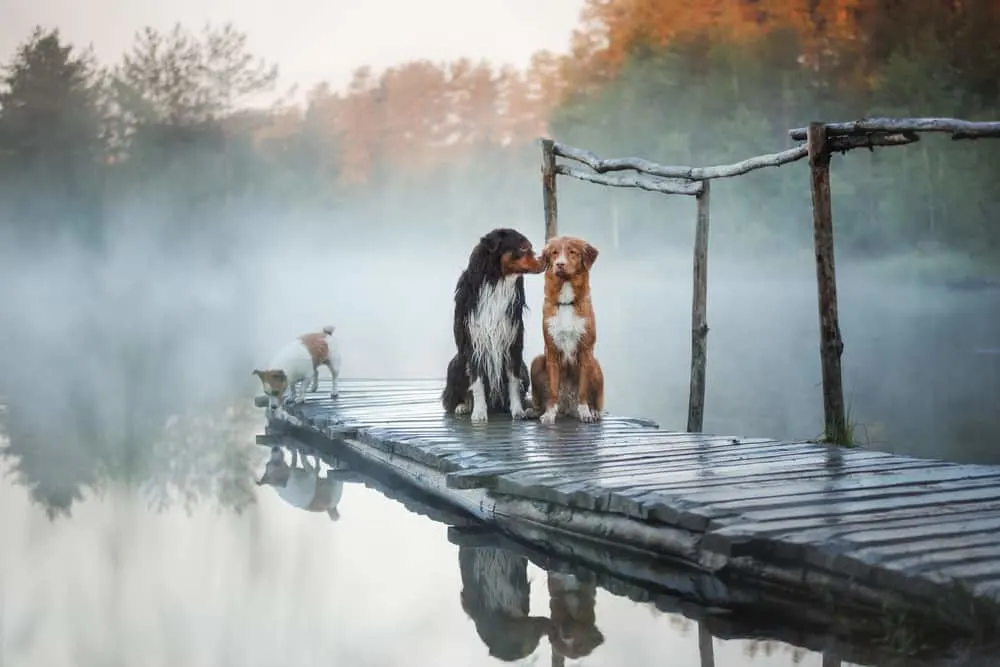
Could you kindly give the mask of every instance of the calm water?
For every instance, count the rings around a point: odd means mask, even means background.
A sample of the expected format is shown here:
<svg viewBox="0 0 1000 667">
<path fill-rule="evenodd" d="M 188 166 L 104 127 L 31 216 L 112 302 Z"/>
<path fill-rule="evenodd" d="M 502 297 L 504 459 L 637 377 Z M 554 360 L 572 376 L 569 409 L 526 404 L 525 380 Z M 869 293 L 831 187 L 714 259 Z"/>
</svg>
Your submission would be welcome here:
<svg viewBox="0 0 1000 667">
<path fill-rule="evenodd" d="M 238 514 L 203 501 L 187 511 L 175 504 L 160 512 L 150 507 L 148 494 L 109 489 L 100 497 L 93 491 L 73 507 L 72 517 L 50 521 L 39 507 L 30 503 L 24 488 L 7 480 L 0 484 L 0 518 L 5 542 L 0 554 L 0 664 L 45 667 L 56 665 L 352 665 L 497 665 L 509 660 L 522 664 L 555 665 L 547 636 L 518 615 L 518 610 L 536 618 L 554 617 L 570 608 L 550 609 L 548 574 L 503 549 L 461 549 L 448 541 L 447 526 L 406 510 L 402 505 L 361 484 L 345 483 L 336 523 L 323 512 L 307 512 L 288 505 L 269 487 L 254 488 L 254 500 Z M 579 665 L 702 665 L 696 622 L 596 589 L 593 623 L 584 623 L 569 633 L 594 648 Z M 713 639 L 713 654 L 718 667 L 821 665 L 820 655 L 776 641 Z M 268 451 L 250 444 L 259 423 L 245 421 L 245 446 L 255 451 L 253 475 L 259 475 Z M 499 620 L 486 609 L 494 605 L 510 610 Z M 527 577 L 521 586 L 515 586 L 518 565 Z M 463 588 L 471 614 L 462 609 Z M 464 581 L 459 559 L 467 559 Z"/>
<path fill-rule="evenodd" d="M 18 454 L 0 463 L 28 473 L 28 487 L 9 476 L 0 479 L 0 666 L 101 665 L 494 665 L 519 654 L 521 664 L 554 664 L 541 619 L 553 615 L 546 573 L 528 564 L 527 619 L 506 620 L 491 631 L 473 601 L 492 583 L 462 579 L 459 548 L 449 541 L 446 528 L 359 484 L 345 484 L 338 521 L 286 505 L 272 489 L 254 486 L 268 452 L 251 443 L 263 426 L 259 411 L 209 414 L 198 422 L 168 418 L 163 442 L 134 442 L 136 429 L 161 425 L 169 412 L 151 382 L 107 384 L 136 378 L 131 361 L 115 358 L 120 340 L 90 355 L 106 364 L 99 375 L 80 363 L 68 365 L 59 392 L 26 401 Z M 1000 295 L 881 284 L 845 269 L 840 280 L 845 380 L 853 420 L 871 447 L 965 461 L 1000 462 L 1000 353 Z M 802 263 L 796 282 L 755 276 L 742 281 L 739 267 L 713 267 L 710 279 L 707 432 L 804 439 L 818 435 L 822 418 L 815 297 L 811 263 Z M 449 299 L 456 271 L 393 260 L 380 272 L 368 258 L 325 266 L 325 297 L 288 299 L 298 286 L 280 272 L 228 316 L 258 326 L 228 339 L 251 359 L 265 359 L 289 336 L 331 321 L 337 326 L 347 377 L 440 377 L 451 353 Z M 686 414 L 690 332 L 690 261 L 641 266 L 603 260 L 594 271 L 594 290 L 609 409 L 620 414 L 652 417 L 668 428 L 682 428 Z M 702 666 L 696 623 L 597 589 L 594 622 L 603 640 L 579 664 Z M 192 390 L 242 377 L 243 406 L 255 390 L 241 357 L 226 358 L 235 369 L 199 375 L 198 360 L 218 357 L 224 304 L 240 303 L 240 282 L 215 285 L 214 302 L 187 316 L 179 335 L 162 327 L 158 304 L 134 337 L 138 360 L 158 359 L 144 351 L 144 339 L 165 330 L 180 351 L 142 379 L 173 371 Z M 823 665 L 821 655 L 765 639 L 712 642 L 716 667 Z M 529 281 L 527 355 L 540 351 L 537 322 L 542 282 Z M 28 496 L 68 503 L 80 491 L 70 517 L 49 518 Z M 95 378 L 106 382 L 113 400 L 80 399 Z M 523 608 L 523 601 L 502 586 L 492 591 L 510 608 Z M 398 275 L 408 275 L 408 286 L 428 298 L 400 299 Z M 355 275 L 363 269 L 378 276 L 359 297 Z M 133 477 L 132 493 L 111 480 Z M 53 350 L 79 362 L 77 349 Z M 593 627 L 579 629 L 594 643 Z M 83 308 L 79 322 L 94 320 Z M 513 557 L 493 554 L 509 566 Z"/>
</svg>

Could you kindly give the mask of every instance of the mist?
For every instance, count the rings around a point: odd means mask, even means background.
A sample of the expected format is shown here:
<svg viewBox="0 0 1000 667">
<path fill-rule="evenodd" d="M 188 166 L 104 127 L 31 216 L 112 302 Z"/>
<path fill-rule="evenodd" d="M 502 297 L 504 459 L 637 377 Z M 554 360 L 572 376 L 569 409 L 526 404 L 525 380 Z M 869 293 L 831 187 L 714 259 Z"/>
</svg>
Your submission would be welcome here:
<svg viewBox="0 0 1000 667">
<path fill-rule="evenodd" d="M 358 65 L 344 91 L 319 86 L 297 107 L 275 92 L 272 66 L 256 60 L 237 30 L 140 34 L 120 63 L 96 63 L 53 32 L 36 31 L 14 55 L 0 89 L 0 469 L 12 483 L 0 487 L 0 516 L 11 543 L 0 564 L 0 649 L 35 661 L 135 659 L 149 649 L 165 661 L 248 661 L 353 659 L 401 661 L 425 647 L 467 664 L 485 652 L 459 607 L 457 560 L 443 528 L 358 485 L 346 489 L 337 525 L 285 505 L 255 483 L 265 453 L 253 444 L 265 417 L 252 403 L 261 386 L 252 373 L 293 337 L 333 324 L 347 378 L 442 378 L 452 353 L 453 289 L 474 244 L 493 227 L 515 227 L 543 247 L 539 135 L 611 157 L 637 156 L 672 165 L 720 165 L 788 147 L 787 130 L 815 120 L 842 121 L 873 113 L 1000 118 L 1000 98 L 980 82 L 998 80 L 986 64 L 957 83 L 924 76 L 937 61 L 869 57 L 881 87 L 865 87 L 833 65 L 803 66 L 801 36 L 769 31 L 757 44 L 608 44 L 570 57 L 541 52 L 526 70 L 467 59 L 443 64 L 417 59 L 379 72 Z M 1000 311 L 997 144 L 925 138 L 911 146 L 833 156 L 832 183 L 845 394 L 854 438 L 861 447 L 959 461 L 1000 463 Z M 709 255 L 706 433 L 731 436 L 815 440 L 824 428 L 808 166 L 803 162 L 712 183 Z M 601 251 L 591 275 L 607 411 L 684 430 L 689 397 L 694 199 L 598 186 L 559 177 L 559 233 L 584 237 Z M 614 664 L 695 648 L 639 607 L 602 593 L 600 619 L 609 641 L 598 657 Z M 526 359 L 541 352 L 542 276 L 527 276 Z M 74 624 L 96 607 L 114 615 L 114 625 Z M 240 641 L 274 631 L 278 650 Z M 262 110 L 246 101 L 268 96 L 279 101 Z M 410 603 L 422 612 L 390 614 Z M 62 641 L 37 641 L 44 630 Z"/>
<path fill-rule="evenodd" d="M 219 229 L 189 232 L 182 248 L 168 248 L 141 224 L 115 235 L 101 253 L 64 240 L 27 252 L 8 245 L 1 260 L 3 269 L 4 388 L 17 467 L 34 483 L 45 479 L 42 497 L 67 508 L 78 484 L 97 484 L 103 475 L 139 481 L 180 467 L 184 456 L 221 467 L 222 452 L 246 443 L 167 445 L 167 426 L 178 419 L 222 430 L 228 410 L 246 415 L 259 385 L 250 370 L 264 366 L 279 347 L 299 334 L 333 323 L 343 356 L 343 378 L 440 378 L 453 352 L 451 324 L 453 286 L 479 236 L 495 226 L 514 226 L 528 235 L 539 249 L 543 243 L 539 191 L 524 196 L 538 204 L 534 220 L 502 216 L 475 226 L 460 218 L 441 217 L 441 209 L 482 206 L 452 192 L 431 194 L 441 201 L 433 215 L 412 211 L 412 219 L 435 219 L 435 230 L 394 234 L 387 219 L 368 231 L 357 215 L 307 219 L 278 214 L 223 221 Z M 992 409 L 1000 395 L 1000 367 L 990 349 L 1000 338 L 996 290 L 964 290 L 891 276 L 881 264 L 844 254 L 838 260 L 846 397 L 856 437 L 863 446 L 954 460 L 997 461 L 992 444 L 1000 428 Z M 807 247 L 740 253 L 739 219 L 726 207 L 725 190 L 736 183 L 722 182 L 715 186 L 709 265 L 709 352 L 705 431 L 716 434 L 798 440 L 819 437 L 822 427 L 815 270 Z M 560 232 L 585 236 L 602 251 L 591 277 L 599 332 L 597 351 L 607 376 L 606 409 L 618 415 L 649 417 L 671 430 L 683 430 L 688 400 L 693 202 L 638 192 L 615 192 L 617 205 L 662 206 L 665 214 L 631 218 L 617 245 L 601 211 L 573 211 L 579 184 L 560 182 L 563 207 Z M 542 276 L 527 276 L 526 359 L 541 351 Z M 808 192 L 787 205 L 808 229 Z M 244 484 L 238 503 L 249 502 L 249 487 Z"/>
</svg>

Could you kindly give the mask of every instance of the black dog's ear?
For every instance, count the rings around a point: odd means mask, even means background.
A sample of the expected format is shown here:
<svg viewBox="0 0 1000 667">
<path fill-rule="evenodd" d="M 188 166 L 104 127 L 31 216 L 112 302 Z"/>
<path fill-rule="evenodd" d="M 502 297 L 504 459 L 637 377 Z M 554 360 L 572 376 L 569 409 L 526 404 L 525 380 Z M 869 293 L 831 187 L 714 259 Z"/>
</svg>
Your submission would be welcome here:
<svg viewBox="0 0 1000 667">
<path fill-rule="evenodd" d="M 494 254 L 499 250 L 501 243 L 500 235 L 494 232 L 492 232 L 480 238 L 480 243 L 486 248 L 489 253 Z"/>
</svg>

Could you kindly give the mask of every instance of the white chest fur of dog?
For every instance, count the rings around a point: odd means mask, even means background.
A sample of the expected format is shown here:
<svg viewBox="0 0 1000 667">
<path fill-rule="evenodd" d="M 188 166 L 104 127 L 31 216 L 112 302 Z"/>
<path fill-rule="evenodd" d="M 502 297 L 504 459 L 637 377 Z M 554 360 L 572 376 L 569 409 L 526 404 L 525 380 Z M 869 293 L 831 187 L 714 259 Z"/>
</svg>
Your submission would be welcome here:
<svg viewBox="0 0 1000 667">
<path fill-rule="evenodd" d="M 268 369 L 283 370 L 287 376 L 289 386 L 293 387 L 307 379 L 311 382 L 314 369 L 312 357 L 309 351 L 301 341 L 296 339 L 283 347 L 277 352 L 268 365 Z"/>
<path fill-rule="evenodd" d="M 493 284 L 484 284 L 480 289 L 478 303 L 469 320 L 469 326 L 474 364 L 482 368 L 485 376 L 483 379 L 490 393 L 495 396 L 501 391 L 503 378 L 508 371 L 507 367 L 510 363 L 509 350 L 517 335 L 516 324 L 508 314 L 510 306 L 515 297 L 517 276 L 509 276 Z"/>
<path fill-rule="evenodd" d="M 571 283 L 564 283 L 561 289 L 559 297 L 560 305 L 555 314 L 549 317 L 546 323 L 547 330 L 555 346 L 562 354 L 567 363 L 575 363 L 578 344 L 586 329 L 586 320 L 577 314 L 572 304 L 575 296 Z"/>
</svg>

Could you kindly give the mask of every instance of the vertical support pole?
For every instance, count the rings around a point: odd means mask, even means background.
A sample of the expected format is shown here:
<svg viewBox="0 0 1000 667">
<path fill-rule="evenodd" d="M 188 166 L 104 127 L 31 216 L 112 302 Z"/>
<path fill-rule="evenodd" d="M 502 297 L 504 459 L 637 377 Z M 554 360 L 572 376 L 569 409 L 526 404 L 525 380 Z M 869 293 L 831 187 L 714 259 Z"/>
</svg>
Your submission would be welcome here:
<svg viewBox="0 0 1000 667">
<path fill-rule="evenodd" d="M 698 639 L 700 659 L 700 667 L 715 667 L 713 637 L 700 621 L 698 624 Z"/>
<path fill-rule="evenodd" d="M 556 180 L 554 144 L 553 139 L 542 139 L 542 178 L 543 200 L 545 223 L 545 242 L 558 235 L 558 214 L 556 192 Z"/>
<path fill-rule="evenodd" d="M 824 124 L 813 122 L 808 126 L 807 143 L 811 177 L 811 186 L 820 332 L 820 347 L 824 403 L 825 439 L 828 442 L 849 446 L 844 404 L 841 359 L 843 348 L 839 325 L 837 289 L 836 283 L 829 168 L 831 158 Z"/>
<path fill-rule="evenodd" d="M 841 667 L 842 662 L 839 656 L 835 653 L 829 650 L 827 650 L 822 652 L 822 667 Z"/>
<path fill-rule="evenodd" d="M 703 181 L 700 193 L 696 195 L 697 207 L 697 217 L 693 261 L 692 335 L 691 344 L 691 361 L 687 431 L 693 433 L 702 432 L 706 386 L 707 340 L 708 329 L 707 320 L 707 286 L 709 217 L 710 181 Z"/>
</svg>

